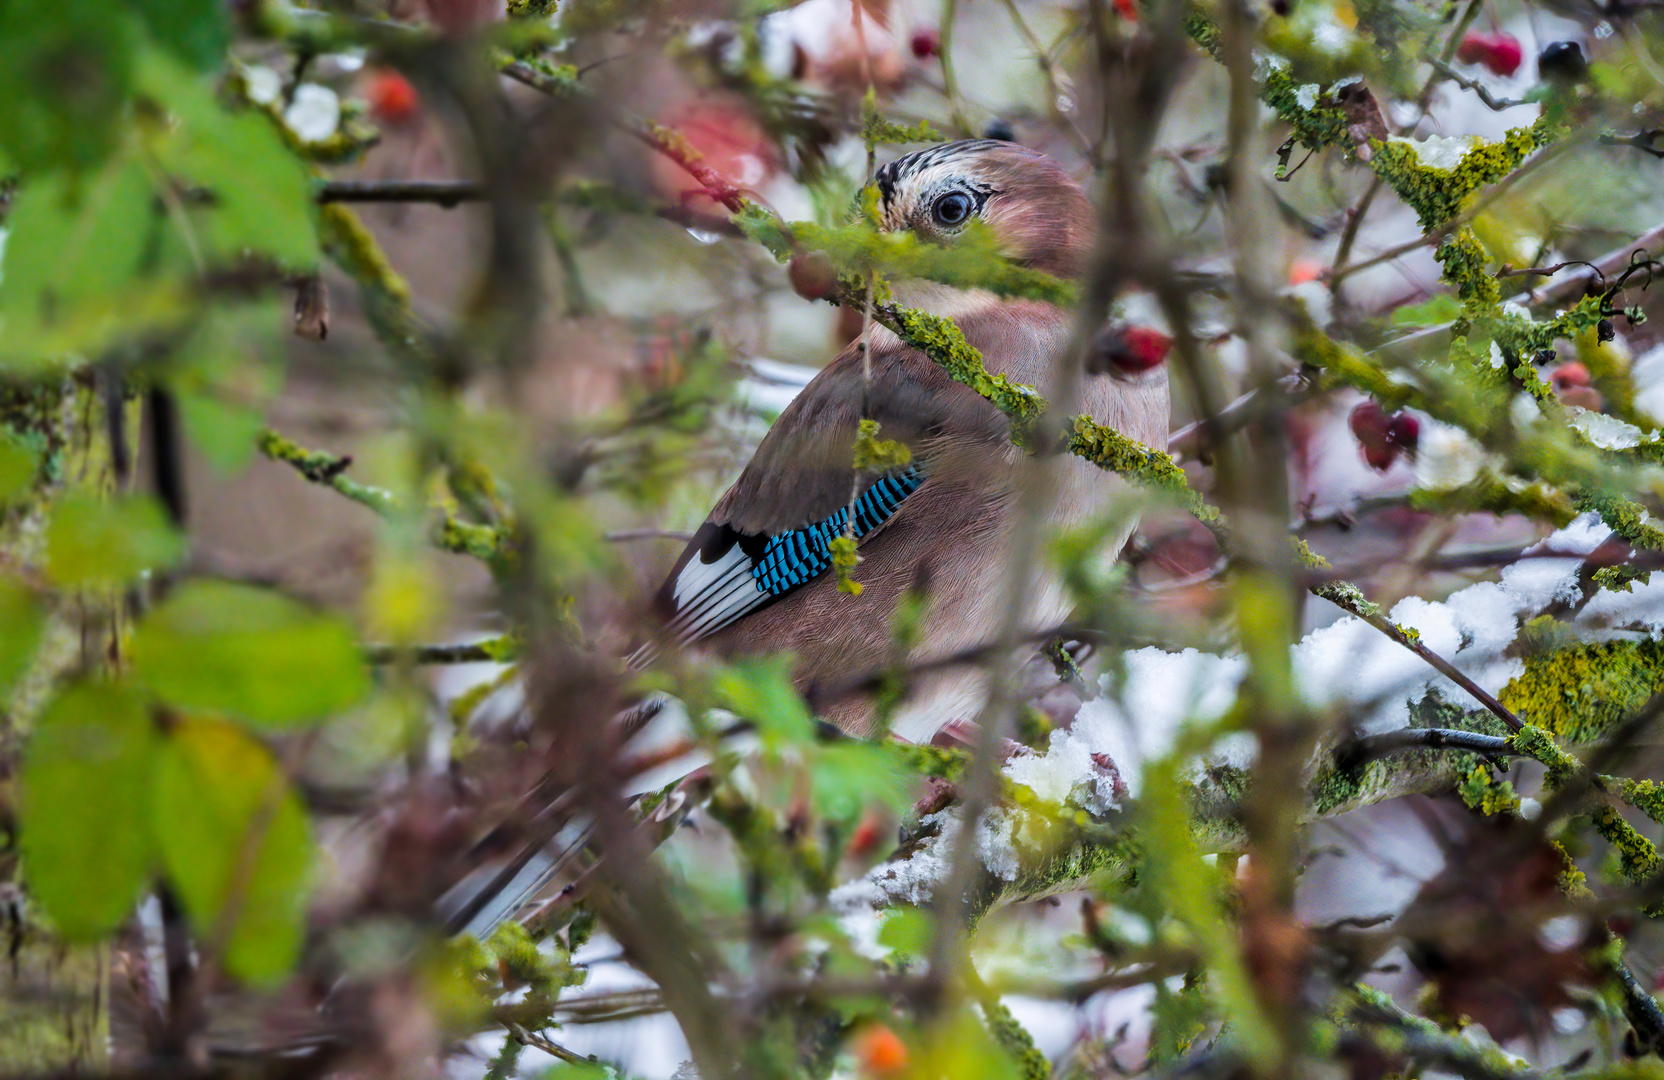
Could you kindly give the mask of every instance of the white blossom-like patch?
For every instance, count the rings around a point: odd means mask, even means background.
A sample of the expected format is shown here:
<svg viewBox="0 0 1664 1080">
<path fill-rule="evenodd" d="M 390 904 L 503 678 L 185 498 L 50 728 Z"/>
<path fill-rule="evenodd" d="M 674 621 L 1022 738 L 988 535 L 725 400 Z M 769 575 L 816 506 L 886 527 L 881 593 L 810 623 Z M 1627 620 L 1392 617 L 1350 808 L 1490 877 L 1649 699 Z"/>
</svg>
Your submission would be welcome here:
<svg viewBox="0 0 1664 1080">
<path fill-rule="evenodd" d="M 271 68 L 263 65 L 252 65 L 244 70 L 243 74 L 247 97 L 254 103 L 265 105 L 276 101 L 282 89 L 282 80 L 278 73 Z"/>
<path fill-rule="evenodd" d="M 1309 111 L 1316 107 L 1321 87 L 1316 84 L 1305 84 L 1296 89 L 1295 95 L 1296 104 L 1303 109 Z"/>
<path fill-rule="evenodd" d="M 305 83 L 297 88 L 292 102 L 284 114 L 284 122 L 297 137 L 306 142 L 317 142 L 327 139 L 337 131 L 341 114 L 339 98 L 332 89 L 313 83 Z"/>
</svg>

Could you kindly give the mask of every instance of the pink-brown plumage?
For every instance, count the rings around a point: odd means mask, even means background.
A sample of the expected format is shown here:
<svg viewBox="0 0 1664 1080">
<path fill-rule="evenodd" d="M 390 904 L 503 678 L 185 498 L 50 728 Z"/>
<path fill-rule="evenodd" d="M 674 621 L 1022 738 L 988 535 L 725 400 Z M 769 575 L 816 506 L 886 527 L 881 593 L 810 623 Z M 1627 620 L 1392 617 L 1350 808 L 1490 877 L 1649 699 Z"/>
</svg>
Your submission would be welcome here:
<svg viewBox="0 0 1664 1080">
<path fill-rule="evenodd" d="M 822 718 L 861 735 L 872 726 L 872 703 L 860 695 L 825 700 L 825 691 L 894 661 L 890 618 L 904 595 L 916 588 L 926 600 L 921 639 L 907 659 L 928 661 L 987 643 L 999 627 L 1017 490 L 1028 465 L 1009 441 L 1007 420 L 997 409 L 883 328 L 873 329 L 871 383 L 864 383 L 860 349 L 849 347 L 809 384 L 775 424 L 738 480 L 718 501 L 702 531 L 674 568 L 660 597 L 671 620 L 702 568 L 737 559 L 738 537 L 768 538 L 820 522 L 850 502 L 856 427 L 863 415 L 880 421 L 883 436 L 909 444 L 926 478 L 883 523 L 861 538 L 858 597 L 844 594 L 828 571 L 774 600 L 751 600 L 755 607 L 696 643 L 726 657 L 788 650 L 795 656 L 797 684 L 814 699 L 820 694 Z M 1014 261 L 1063 276 L 1079 275 L 1090 252 L 1093 214 L 1079 186 L 1055 161 L 1021 146 L 978 141 L 934 148 L 889 166 L 878 176 L 885 225 L 949 244 L 957 228 L 944 225 L 932 207 L 962 191 Z M 920 282 L 896 283 L 900 301 L 954 317 L 990 371 L 1051 394 L 1072 339 L 1072 316 L 1054 306 Z M 1080 406 L 1100 421 L 1150 445 L 1164 445 L 1169 425 L 1165 369 L 1138 374 L 1087 377 Z M 920 680 L 896 721 L 898 734 L 926 739 L 942 721 L 973 718 L 981 695 L 976 668 L 963 666 Z M 1067 527 L 1109 509 L 1124 481 L 1077 459 L 1064 457 L 1049 463 L 1057 472 L 1050 524 Z M 1041 630 L 1067 615 L 1067 602 L 1054 575 L 1047 571 L 1025 605 L 1025 626 Z"/>
</svg>

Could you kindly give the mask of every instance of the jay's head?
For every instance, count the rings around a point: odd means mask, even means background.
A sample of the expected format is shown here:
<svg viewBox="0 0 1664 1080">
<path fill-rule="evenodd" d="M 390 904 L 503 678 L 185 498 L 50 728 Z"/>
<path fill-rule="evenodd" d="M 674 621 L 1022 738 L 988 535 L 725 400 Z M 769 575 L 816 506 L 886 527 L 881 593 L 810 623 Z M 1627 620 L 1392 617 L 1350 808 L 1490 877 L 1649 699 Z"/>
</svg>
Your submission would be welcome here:
<svg viewBox="0 0 1664 1080">
<path fill-rule="evenodd" d="M 878 170 L 875 177 L 883 226 L 890 231 L 910 230 L 930 241 L 948 243 L 965 230 L 974 218 L 986 222 L 1012 261 L 1062 277 L 1080 276 L 1090 253 L 1095 217 L 1091 206 L 1078 182 L 1049 156 L 1014 143 L 991 140 L 968 140 L 939 145 L 897 159 Z"/>
</svg>

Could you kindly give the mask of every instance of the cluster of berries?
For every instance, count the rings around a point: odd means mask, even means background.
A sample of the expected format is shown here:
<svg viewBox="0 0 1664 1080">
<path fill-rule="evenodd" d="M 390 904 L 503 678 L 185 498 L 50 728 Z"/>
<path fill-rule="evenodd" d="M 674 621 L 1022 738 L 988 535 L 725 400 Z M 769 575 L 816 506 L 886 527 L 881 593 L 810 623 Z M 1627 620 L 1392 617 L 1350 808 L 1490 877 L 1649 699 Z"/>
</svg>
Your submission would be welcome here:
<svg viewBox="0 0 1664 1080">
<path fill-rule="evenodd" d="M 1420 435 L 1420 423 L 1415 416 L 1402 412 L 1388 414 L 1376 400 L 1370 399 L 1356 406 L 1349 415 L 1349 427 L 1359 444 L 1362 456 L 1366 463 L 1378 471 L 1384 472 L 1392 466 L 1401 452 L 1414 455 Z"/>
</svg>

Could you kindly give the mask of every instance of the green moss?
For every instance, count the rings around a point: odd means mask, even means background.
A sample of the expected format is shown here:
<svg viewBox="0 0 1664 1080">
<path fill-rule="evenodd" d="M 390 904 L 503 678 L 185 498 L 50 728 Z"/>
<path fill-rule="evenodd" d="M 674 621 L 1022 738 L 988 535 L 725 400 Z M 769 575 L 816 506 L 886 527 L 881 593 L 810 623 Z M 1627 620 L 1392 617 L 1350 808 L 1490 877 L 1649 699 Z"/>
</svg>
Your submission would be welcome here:
<svg viewBox="0 0 1664 1080">
<path fill-rule="evenodd" d="M 1547 783 L 1554 788 L 1563 785 L 1581 770 L 1581 764 L 1560 748 L 1552 735 L 1540 728 L 1527 724 L 1510 738 L 1511 745 L 1517 752 L 1533 758 L 1545 766 Z"/>
<path fill-rule="evenodd" d="M 879 440 L 880 425 L 876 420 L 862 419 L 859 425 L 854 454 L 854 467 L 858 470 L 880 472 L 906 467 L 912 461 L 912 452 L 905 444 L 895 440 Z"/>
<path fill-rule="evenodd" d="M 1028 447 L 1027 433 L 1046 407 L 1046 402 L 1032 387 L 1013 383 L 1004 375 L 989 374 L 979 351 L 968 343 L 959 327 L 951 319 L 908 308 L 893 308 L 888 314 L 893 314 L 896 332 L 910 345 L 926 354 L 951 377 L 991 402 L 1013 421 L 1012 435 L 1014 443 Z"/>
<path fill-rule="evenodd" d="M 1175 496 L 1202 522 L 1217 533 L 1225 527 L 1223 515 L 1189 487 L 1185 473 L 1168 453 L 1146 446 L 1082 414 L 1076 417 L 1068 435 L 1068 450 L 1098 466 Z"/>
<path fill-rule="evenodd" d="M 926 279 L 965 289 L 983 289 L 1001 296 L 1033 299 L 1065 307 L 1072 306 L 1079 298 L 1078 284 L 1010 261 L 991 229 L 975 218 L 963 231 L 949 243 L 933 243 L 909 231 L 880 231 L 873 221 L 859 220 L 849 225 L 829 227 L 810 222 L 791 222 L 784 226 L 803 249 L 824 252 L 842 273 L 860 282 L 875 274 L 895 280 Z"/>
<path fill-rule="evenodd" d="M 1652 524 L 1651 516 L 1645 507 L 1629 499 L 1611 492 L 1585 492 L 1572 501 L 1578 511 L 1595 511 L 1609 528 L 1620 537 L 1636 546 L 1664 552 L 1664 531 Z"/>
<path fill-rule="evenodd" d="M 1456 288 L 1458 296 L 1470 306 L 1488 306 L 1496 304 L 1500 299 L 1500 288 L 1495 278 L 1488 272 L 1489 256 L 1471 229 L 1463 229 L 1444 239 L 1435 251 L 1434 259 L 1443 266 L 1442 279 Z"/>
<path fill-rule="evenodd" d="M 1573 745 L 1594 743 L 1640 710 L 1655 695 L 1664 690 L 1664 644 L 1645 640 L 1591 643 L 1525 657 L 1525 672 L 1510 681 L 1498 695 L 1499 700 L 1523 720 L 1554 735 L 1558 741 Z"/>
<path fill-rule="evenodd" d="M 355 482 L 344 474 L 353 459 L 305 449 L 268 427 L 257 436 L 257 449 L 270 459 L 291 465 L 308 480 L 328 487 L 383 516 L 390 516 L 396 512 L 397 504 L 392 495 L 384 490 Z"/>
<path fill-rule="evenodd" d="M 1594 830 L 1613 847 L 1618 856 L 1620 869 L 1625 879 L 1633 885 L 1642 885 L 1652 880 L 1664 866 L 1664 860 L 1656 847 L 1629 824 L 1618 811 L 1609 806 L 1602 806 L 1591 816 Z M 1656 909 L 1646 912 L 1655 918 L 1658 913 Z"/>
<path fill-rule="evenodd" d="M 832 566 L 836 575 L 838 591 L 851 596 L 859 596 L 863 590 L 862 584 L 854 579 L 852 575 L 861 558 L 857 551 L 857 543 L 851 535 L 839 535 L 828 542 L 828 547 L 832 560 Z"/>
<path fill-rule="evenodd" d="M 862 103 L 862 133 L 864 142 L 870 147 L 880 145 L 909 144 L 946 141 L 947 137 L 922 120 L 912 125 L 902 125 L 886 119 L 879 110 L 875 91 L 870 85 Z"/>
<path fill-rule="evenodd" d="M 321 238 L 326 250 L 342 267 L 362 285 L 375 290 L 396 303 L 408 306 L 411 296 L 408 284 L 394 268 L 371 233 L 358 216 L 341 203 L 329 203 L 320 207 Z"/>
<path fill-rule="evenodd" d="M 1497 780 L 1488 764 L 1481 762 L 1470 769 L 1457 785 L 1457 793 L 1468 807 L 1489 816 L 1501 813 L 1513 814 L 1519 810 L 1520 798 L 1510 782 Z"/>
<path fill-rule="evenodd" d="M 1413 143 L 1404 140 L 1372 141 L 1371 168 L 1417 213 L 1422 228 L 1430 230 L 1444 225 L 1459 214 L 1473 194 L 1510 174 L 1538 149 L 1552 141 L 1558 132 L 1548 121 L 1540 119 L 1530 127 L 1511 129 L 1499 142 L 1479 144 L 1465 154 L 1455 166 L 1447 169 L 1424 165 Z"/>
<path fill-rule="evenodd" d="M 1639 810 L 1656 822 L 1664 823 L 1664 787 L 1649 779 L 1641 780 L 1624 779 L 1620 783 L 1621 795 L 1625 802 Z"/>
<path fill-rule="evenodd" d="M 1015 1060 L 1022 1080 L 1050 1080 L 1052 1070 L 1048 1059 L 1038 1048 L 1029 1032 L 1019 1023 L 997 996 L 987 995 L 979 1002 L 986 1025 L 995 1042 Z"/>
<path fill-rule="evenodd" d="M 506 10 L 508 15 L 513 18 L 539 18 L 546 17 L 555 13 L 558 7 L 558 0 L 507 0 Z"/>
</svg>

